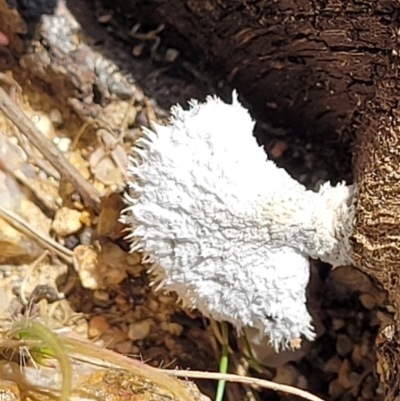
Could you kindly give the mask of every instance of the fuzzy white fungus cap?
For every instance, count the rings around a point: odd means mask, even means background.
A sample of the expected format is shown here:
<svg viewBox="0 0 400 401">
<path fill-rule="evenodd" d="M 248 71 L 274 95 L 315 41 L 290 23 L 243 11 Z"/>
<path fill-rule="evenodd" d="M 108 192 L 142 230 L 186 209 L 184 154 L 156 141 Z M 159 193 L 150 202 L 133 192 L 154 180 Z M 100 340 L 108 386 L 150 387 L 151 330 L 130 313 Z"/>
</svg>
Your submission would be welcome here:
<svg viewBox="0 0 400 401">
<path fill-rule="evenodd" d="M 183 304 L 219 321 L 228 321 L 240 330 L 245 327 L 257 328 L 262 335 L 268 335 L 275 349 L 284 348 L 302 336 L 312 340 L 314 335 L 310 316 L 306 307 L 306 288 L 309 278 L 309 256 L 321 259 L 335 266 L 350 263 L 348 238 L 351 231 L 351 216 L 352 188 L 341 185 L 333 187 L 325 183 L 318 193 L 309 191 L 269 160 L 252 135 L 254 124 L 248 112 L 239 103 L 234 93 L 233 104 L 226 104 L 216 97 L 209 97 L 203 105 L 193 100 L 188 111 L 177 106 L 172 109 L 172 116 L 168 125 L 155 125 L 154 131 L 146 130 L 133 149 L 140 159 L 131 159 L 129 170 L 131 174 L 129 204 L 121 219 L 131 227 L 132 251 L 142 251 L 146 262 L 152 264 L 161 288 L 177 293 Z"/>
</svg>

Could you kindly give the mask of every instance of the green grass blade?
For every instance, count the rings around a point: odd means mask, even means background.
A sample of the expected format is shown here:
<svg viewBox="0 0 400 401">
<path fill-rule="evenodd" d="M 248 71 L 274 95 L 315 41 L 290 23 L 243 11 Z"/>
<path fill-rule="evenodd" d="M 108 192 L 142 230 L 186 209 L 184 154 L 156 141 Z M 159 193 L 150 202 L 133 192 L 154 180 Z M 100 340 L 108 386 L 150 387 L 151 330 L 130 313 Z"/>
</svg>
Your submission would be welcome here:
<svg viewBox="0 0 400 401">
<path fill-rule="evenodd" d="M 221 325 L 222 337 L 223 341 L 222 348 L 222 352 L 220 360 L 219 369 L 219 373 L 228 373 L 229 355 L 228 347 L 229 345 L 229 339 L 228 326 L 226 322 L 222 322 Z M 222 401 L 224 397 L 226 382 L 225 380 L 219 380 L 217 386 L 215 401 Z"/>
</svg>

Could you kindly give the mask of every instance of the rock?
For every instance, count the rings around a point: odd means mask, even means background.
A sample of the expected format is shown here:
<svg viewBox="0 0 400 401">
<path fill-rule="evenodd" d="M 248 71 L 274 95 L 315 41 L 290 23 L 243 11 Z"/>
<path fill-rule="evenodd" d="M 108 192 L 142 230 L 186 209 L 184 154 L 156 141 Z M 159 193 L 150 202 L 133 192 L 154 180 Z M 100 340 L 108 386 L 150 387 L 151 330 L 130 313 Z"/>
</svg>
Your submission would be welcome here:
<svg viewBox="0 0 400 401">
<path fill-rule="evenodd" d="M 74 248 L 74 266 L 79 276 L 81 284 L 84 288 L 95 290 L 101 287 L 102 283 L 102 280 L 97 271 L 98 257 L 97 253 L 91 246 L 80 245 Z"/>
<path fill-rule="evenodd" d="M 374 380 L 371 375 L 364 380 L 361 391 L 361 395 L 365 400 L 375 399 L 375 384 Z"/>
<path fill-rule="evenodd" d="M 98 219 L 98 223 L 96 227 L 96 231 L 99 236 L 104 236 L 110 238 L 114 240 L 121 237 L 125 236 L 124 227 L 122 223 L 119 220 L 121 210 L 123 209 L 125 205 L 121 195 L 116 193 L 114 193 L 109 196 L 102 199 L 102 206 L 100 214 Z M 140 258 L 137 262 L 140 263 Z"/>
<path fill-rule="evenodd" d="M 359 297 L 359 299 L 361 303 L 364 307 L 365 308 L 369 310 L 375 309 L 377 305 L 375 298 L 370 294 L 368 293 L 362 293 Z"/>
<path fill-rule="evenodd" d="M 168 327 L 167 329 L 169 333 L 175 336 L 180 336 L 183 330 L 183 326 L 177 323 L 168 323 Z"/>
<path fill-rule="evenodd" d="M 90 172 L 88 168 L 88 164 L 87 162 L 82 156 L 79 152 L 75 151 L 73 152 L 68 152 L 65 154 L 68 160 L 82 175 L 85 179 L 89 180 L 90 178 Z"/>
<path fill-rule="evenodd" d="M 339 370 L 342 363 L 342 362 L 338 355 L 334 354 L 336 355 L 333 356 L 324 364 L 323 369 L 325 373 L 337 373 Z"/>
<path fill-rule="evenodd" d="M 141 340 L 145 338 L 149 335 L 151 329 L 152 323 L 151 319 L 146 319 L 141 321 L 129 324 L 128 334 L 127 334 L 129 339 L 133 341 Z"/>
<path fill-rule="evenodd" d="M 71 139 L 66 137 L 63 137 L 59 138 L 55 138 L 53 141 L 57 146 L 61 152 L 65 153 L 69 150 L 71 143 Z"/>
<path fill-rule="evenodd" d="M 127 303 L 123 303 L 125 304 L 119 304 L 118 307 L 121 312 L 125 313 L 129 311 L 132 307 Z"/>
<path fill-rule="evenodd" d="M 140 265 L 141 261 L 141 254 L 137 252 L 133 252 L 135 253 L 129 253 L 128 258 L 127 256 L 127 261 L 131 266 Z"/>
<path fill-rule="evenodd" d="M 127 300 L 123 295 L 119 294 L 114 298 L 114 302 L 118 305 L 123 305 L 127 304 Z"/>
<path fill-rule="evenodd" d="M 93 294 L 93 300 L 94 306 L 99 307 L 104 309 L 105 308 L 110 307 L 113 303 L 113 299 L 110 299 L 110 296 L 108 292 L 104 290 L 95 290 Z"/>
<path fill-rule="evenodd" d="M 94 290 L 106 288 L 111 285 L 118 285 L 127 275 L 127 264 L 126 260 L 128 254 L 122 250 L 119 246 L 109 241 L 104 240 L 101 245 L 101 249 L 98 247 L 80 245 L 74 248 L 74 257 L 75 267 L 79 275 L 83 287 Z"/>
<path fill-rule="evenodd" d="M 88 330 L 88 334 L 89 338 L 93 338 L 97 337 L 101 335 L 108 330 L 110 326 L 106 319 L 102 316 L 100 315 L 96 315 L 91 318 L 89 322 Z"/>
<path fill-rule="evenodd" d="M 333 400 L 338 398 L 344 393 L 345 389 L 341 384 L 340 384 L 338 379 L 333 379 L 329 384 L 329 394 Z"/>
<path fill-rule="evenodd" d="M 348 355 L 352 350 L 354 346 L 354 342 L 351 338 L 344 334 L 339 334 L 337 338 L 336 345 L 336 349 L 338 354 L 343 357 Z"/>
<path fill-rule="evenodd" d="M 362 330 L 361 324 L 358 324 L 358 321 L 357 323 L 355 318 L 354 320 L 353 319 L 347 326 L 347 330 L 346 330 L 349 337 L 355 342 L 359 342 L 361 338 Z M 357 320 L 361 320 L 363 316 L 358 314 L 357 315 Z"/>
<path fill-rule="evenodd" d="M 362 349 L 360 344 L 356 344 L 353 349 L 351 356 L 351 359 L 355 366 L 361 366 L 362 364 L 363 357 L 362 354 Z"/>
<path fill-rule="evenodd" d="M 110 297 L 108 292 L 103 290 L 98 290 L 94 292 L 93 296 L 96 301 L 101 301 L 105 302 L 109 301 Z"/>
<path fill-rule="evenodd" d="M 113 348 L 115 351 L 123 355 L 127 355 L 131 353 L 132 348 L 132 344 L 131 340 L 127 340 L 116 344 L 115 345 Z"/>
<path fill-rule="evenodd" d="M 346 358 L 342 363 L 339 370 L 338 375 L 338 383 L 345 389 L 349 389 L 352 385 L 352 381 L 351 383 L 350 376 L 351 370 L 349 361 Z"/>
<path fill-rule="evenodd" d="M 119 185 L 123 182 L 123 178 L 121 170 L 117 167 L 111 158 L 107 156 L 106 151 L 102 148 L 98 147 L 90 156 L 89 162 L 91 171 L 98 181 L 105 185 Z"/>
<path fill-rule="evenodd" d="M 300 374 L 296 368 L 290 363 L 287 363 L 277 368 L 276 374 L 273 380 L 274 382 L 282 384 L 294 386 L 297 385 L 298 377 L 299 379 Z"/>
<path fill-rule="evenodd" d="M 98 268 L 102 273 L 103 277 L 103 281 L 105 281 L 106 285 L 114 285 L 118 284 L 124 280 L 127 275 L 126 269 L 127 265 L 126 259 L 128 254 L 122 250 L 119 246 L 109 241 L 102 243 L 102 249 L 99 255 L 99 263 Z"/>
<path fill-rule="evenodd" d="M 373 286 L 372 282 L 366 274 L 357 269 L 350 266 L 346 266 L 340 267 L 334 269 L 330 272 L 329 279 L 333 284 L 338 291 L 339 292 L 347 291 L 354 292 L 360 291 L 368 293 L 372 290 Z"/>
<path fill-rule="evenodd" d="M 332 318 L 332 323 L 331 323 L 333 331 L 338 331 L 342 328 L 343 328 L 345 324 L 345 320 L 340 318 Z"/>
<path fill-rule="evenodd" d="M 57 235 L 64 237 L 75 233 L 82 228 L 82 224 L 80 220 L 81 212 L 73 209 L 70 209 L 66 207 L 63 207 L 56 211 L 54 219 L 52 223 L 52 228 Z"/>
<path fill-rule="evenodd" d="M 351 385 L 351 392 L 353 396 L 357 396 L 359 391 L 359 386 L 361 378 L 361 376 L 360 374 L 355 372 L 351 372 L 349 376 L 349 378 Z"/>
</svg>

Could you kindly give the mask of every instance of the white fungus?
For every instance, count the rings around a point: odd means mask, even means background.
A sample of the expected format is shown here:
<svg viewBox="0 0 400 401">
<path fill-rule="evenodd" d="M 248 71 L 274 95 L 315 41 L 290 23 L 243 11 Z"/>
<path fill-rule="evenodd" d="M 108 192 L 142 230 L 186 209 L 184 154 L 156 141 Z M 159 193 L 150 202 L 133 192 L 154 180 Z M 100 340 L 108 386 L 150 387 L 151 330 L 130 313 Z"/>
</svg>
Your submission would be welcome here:
<svg viewBox="0 0 400 401">
<path fill-rule="evenodd" d="M 214 97 L 209 97 L 204 105 L 192 100 L 188 111 L 177 106 L 172 109 L 172 116 L 168 125 L 155 125 L 154 131 L 146 130 L 133 149 L 139 158 L 131 159 L 128 205 L 122 216 L 123 221 L 131 227 L 132 251 L 143 251 L 143 262 L 152 264 L 160 288 L 176 292 L 186 307 L 199 309 L 205 316 L 232 323 L 239 330 L 245 327 L 257 328 L 261 335 L 267 335 L 275 349 L 285 348 L 302 336 L 312 340 L 314 335 L 311 319 L 306 307 L 306 288 L 309 278 L 309 257 L 318 258 L 335 266 L 351 263 L 348 239 L 352 228 L 352 188 L 341 184 L 335 187 L 325 183 L 318 193 L 307 190 L 267 157 L 252 135 L 254 124 L 248 112 L 239 103 L 234 93 L 233 103 L 229 105 Z"/>
</svg>

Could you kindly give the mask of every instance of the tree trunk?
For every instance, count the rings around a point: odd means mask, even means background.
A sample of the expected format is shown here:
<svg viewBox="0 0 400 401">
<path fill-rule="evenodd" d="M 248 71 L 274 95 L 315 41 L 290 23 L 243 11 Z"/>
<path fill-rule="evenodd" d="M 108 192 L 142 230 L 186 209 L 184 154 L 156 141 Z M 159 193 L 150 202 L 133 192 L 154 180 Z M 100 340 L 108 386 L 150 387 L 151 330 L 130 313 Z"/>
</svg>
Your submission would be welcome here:
<svg viewBox="0 0 400 401">
<path fill-rule="evenodd" d="M 360 118 L 367 110 L 367 102 L 376 102 L 378 109 L 393 106 L 379 104 L 377 93 L 386 81 L 395 81 L 397 71 L 394 66 L 398 45 L 396 38 L 398 1 L 350 1 L 284 0 L 278 1 L 258 0 L 154 0 L 140 2 L 117 0 L 122 7 L 134 15 L 145 13 L 150 21 L 170 24 L 196 48 L 207 67 L 222 77 L 247 100 L 258 117 L 277 127 L 281 127 L 316 144 L 323 142 L 346 152 L 340 145 L 349 141 L 359 129 L 364 132 L 365 126 L 360 125 Z"/>
</svg>

